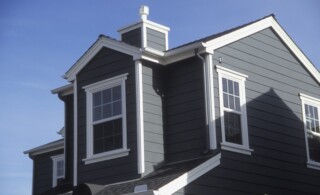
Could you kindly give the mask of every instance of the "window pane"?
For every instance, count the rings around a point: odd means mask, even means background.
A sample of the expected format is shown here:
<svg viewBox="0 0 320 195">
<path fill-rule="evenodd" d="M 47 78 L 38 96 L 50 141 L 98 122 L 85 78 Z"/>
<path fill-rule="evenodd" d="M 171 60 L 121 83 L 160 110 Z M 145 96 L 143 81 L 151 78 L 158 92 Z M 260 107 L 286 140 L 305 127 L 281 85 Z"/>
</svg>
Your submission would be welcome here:
<svg viewBox="0 0 320 195">
<path fill-rule="evenodd" d="M 318 114 L 318 109 L 315 107 L 314 106 L 314 111 L 315 119 L 319 119 Z"/>
<path fill-rule="evenodd" d="M 237 111 L 241 111 L 240 108 L 240 98 L 239 97 L 235 97 L 235 108 Z"/>
<path fill-rule="evenodd" d="M 310 159 L 313 161 L 320 162 L 320 137 L 312 134 L 309 131 L 308 135 L 308 139 L 309 153 Z"/>
<path fill-rule="evenodd" d="M 115 103 L 114 101 L 113 108 L 113 116 L 120 115 L 122 113 L 121 110 L 121 101 L 116 101 Z"/>
<path fill-rule="evenodd" d="M 228 90 L 230 91 L 227 91 L 231 94 L 234 94 L 233 85 L 233 81 L 232 80 L 228 80 Z"/>
<path fill-rule="evenodd" d="M 111 89 L 107 89 L 102 92 L 103 100 L 103 104 L 110 103 L 111 101 Z"/>
<path fill-rule="evenodd" d="M 109 117 L 113 116 L 112 113 L 112 104 L 107 104 L 103 106 L 103 116 L 104 120 L 105 118 L 109 118 Z"/>
<path fill-rule="evenodd" d="M 112 93 L 113 101 L 120 100 L 121 98 L 121 86 L 116 86 L 118 87 L 114 87 Z"/>
<path fill-rule="evenodd" d="M 228 95 L 224 93 L 223 96 L 224 107 L 227 108 L 229 107 L 228 102 Z"/>
<path fill-rule="evenodd" d="M 223 85 L 222 83 L 223 87 L 223 92 L 228 92 L 227 87 L 227 80 L 224 78 L 222 78 L 222 81 Z"/>
<path fill-rule="evenodd" d="M 239 96 L 239 83 L 238 82 L 234 82 L 234 94 L 237 96 Z"/>
<path fill-rule="evenodd" d="M 229 108 L 231 109 L 235 109 L 234 98 L 234 96 L 233 95 L 229 95 Z"/>
<path fill-rule="evenodd" d="M 93 109 L 93 121 L 101 120 L 102 118 L 102 112 L 101 107 L 96 107 L 94 108 Z"/>
<path fill-rule="evenodd" d="M 93 106 L 95 107 L 102 104 L 102 101 L 101 92 L 97 92 L 93 94 Z"/>
<path fill-rule="evenodd" d="M 121 148 L 122 146 L 122 118 L 111 121 L 110 121 L 96 125 L 94 125 L 94 141 L 93 139 L 94 145 L 94 154 L 105 152 Z M 103 133 L 100 132 L 102 131 Z"/>
<path fill-rule="evenodd" d="M 225 110 L 224 114 L 225 132 L 225 138 L 227 142 L 235 143 L 238 144 L 242 144 L 241 124 L 241 122 L 240 115 L 238 114 L 227 112 Z"/>
</svg>

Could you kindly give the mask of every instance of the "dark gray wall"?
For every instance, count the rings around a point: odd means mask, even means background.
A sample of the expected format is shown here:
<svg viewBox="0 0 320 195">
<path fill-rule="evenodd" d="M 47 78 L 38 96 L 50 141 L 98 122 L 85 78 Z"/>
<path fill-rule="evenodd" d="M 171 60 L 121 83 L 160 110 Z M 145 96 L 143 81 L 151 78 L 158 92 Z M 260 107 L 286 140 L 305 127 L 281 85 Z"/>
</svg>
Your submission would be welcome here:
<svg viewBox="0 0 320 195">
<path fill-rule="evenodd" d="M 255 149 L 251 156 L 226 151 L 222 151 L 221 165 L 192 183 L 187 187 L 180 190 L 178 194 L 238 194 L 314 194 L 318 194 L 320 190 L 320 172 L 306 167 L 306 149 L 302 116 L 302 108 L 298 93 L 304 93 L 319 98 L 320 94 L 319 85 L 277 37 L 272 30 L 266 29 L 260 32 L 219 49 L 215 51 L 213 62 L 217 65 L 219 57 L 223 58 L 222 66 L 249 76 L 246 83 L 247 112 L 250 148 Z M 217 131 L 220 132 L 219 105 L 216 100 Z M 216 71 L 214 69 L 215 97 L 218 101 L 217 76 Z"/>
<path fill-rule="evenodd" d="M 141 28 L 136 28 L 138 29 L 135 29 L 126 33 L 122 34 L 121 40 L 124 42 L 125 42 L 134 46 L 136 46 L 140 48 L 142 46 L 142 42 L 141 38 L 142 38 L 141 32 Z"/>
<path fill-rule="evenodd" d="M 135 66 L 132 57 L 107 48 L 103 48 L 88 64 L 77 76 L 78 86 L 78 183 L 89 182 L 99 184 L 104 184 L 137 178 L 137 156 L 136 147 L 137 149 L 136 141 L 137 137 L 136 132 L 136 115 L 135 80 Z M 84 86 L 106 79 L 120 75 L 125 73 L 129 73 L 126 83 L 126 100 L 127 122 L 127 140 L 129 150 L 130 148 L 129 156 L 104 161 L 91 164 L 85 165 L 83 161 L 86 157 L 86 95 L 83 89 Z"/>
<path fill-rule="evenodd" d="M 147 28 L 147 46 L 155 49 L 161 51 L 165 51 L 166 49 L 166 39 L 165 34 L 149 28 Z"/>
<path fill-rule="evenodd" d="M 165 75 L 163 79 L 166 83 L 166 91 L 165 95 L 166 107 L 166 129 L 165 133 L 166 153 L 166 160 L 170 162 L 175 161 L 179 161 L 201 157 L 201 153 L 206 150 L 205 125 L 204 91 L 203 82 L 203 74 L 202 61 L 196 57 L 166 66 Z"/>
<path fill-rule="evenodd" d="M 142 70 L 143 78 L 143 101 L 144 111 L 144 134 L 145 142 L 144 140 L 145 150 L 145 163 L 146 169 L 145 174 L 147 174 L 154 170 L 158 166 L 164 161 L 164 141 L 163 137 L 165 124 L 164 123 L 164 82 L 163 67 L 149 62 L 143 61 L 143 66 Z"/>
<path fill-rule="evenodd" d="M 73 119 L 74 115 L 73 114 L 73 107 L 74 109 L 73 102 L 73 94 L 62 97 L 62 98 L 65 103 L 65 122 L 66 120 L 65 127 L 65 141 L 66 139 L 65 148 L 65 165 L 66 169 L 65 174 L 65 182 L 68 183 L 73 184 L 73 159 L 74 155 L 73 148 L 74 150 L 73 144 L 74 144 L 73 140 L 74 130 L 73 125 L 74 127 Z"/>
<path fill-rule="evenodd" d="M 53 167 L 53 162 L 51 158 L 53 156 L 55 156 L 63 153 L 63 149 L 55 151 L 54 151 L 43 154 L 37 155 L 33 157 L 33 161 L 34 165 L 33 170 L 33 193 L 34 195 L 38 195 L 52 188 Z"/>
</svg>

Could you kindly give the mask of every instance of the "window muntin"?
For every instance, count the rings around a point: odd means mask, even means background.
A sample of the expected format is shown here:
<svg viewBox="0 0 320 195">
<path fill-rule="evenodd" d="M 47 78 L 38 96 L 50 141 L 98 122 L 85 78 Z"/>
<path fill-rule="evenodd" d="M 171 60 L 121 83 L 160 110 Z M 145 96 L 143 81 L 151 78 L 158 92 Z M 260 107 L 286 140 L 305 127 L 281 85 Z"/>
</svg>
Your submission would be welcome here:
<svg viewBox="0 0 320 195">
<path fill-rule="evenodd" d="M 307 159 L 307 164 L 309 168 L 312 168 L 320 170 L 320 119 L 319 114 L 320 104 L 320 100 L 307 95 L 301 94 L 300 93 L 300 97 L 302 101 L 302 106 L 304 122 L 305 136 L 306 141 Z"/>
<path fill-rule="evenodd" d="M 87 164 L 120 157 L 128 155 L 127 142 L 126 119 L 125 82 L 128 74 L 125 74 L 83 87 L 87 94 L 87 158 L 83 160 Z"/>
<path fill-rule="evenodd" d="M 65 177 L 65 166 L 64 155 L 62 154 L 63 155 L 52 156 L 51 158 L 53 162 L 53 172 L 52 177 L 53 175 L 52 181 L 53 187 L 57 186 L 58 180 Z"/>
<path fill-rule="evenodd" d="M 249 148 L 248 131 L 247 122 L 245 88 L 245 81 L 247 76 L 242 74 L 217 65 L 216 67 L 218 74 L 219 85 L 220 107 L 221 122 L 222 136 L 222 141 L 221 145 L 223 149 L 246 154 L 251 154 L 252 150 Z"/>
</svg>

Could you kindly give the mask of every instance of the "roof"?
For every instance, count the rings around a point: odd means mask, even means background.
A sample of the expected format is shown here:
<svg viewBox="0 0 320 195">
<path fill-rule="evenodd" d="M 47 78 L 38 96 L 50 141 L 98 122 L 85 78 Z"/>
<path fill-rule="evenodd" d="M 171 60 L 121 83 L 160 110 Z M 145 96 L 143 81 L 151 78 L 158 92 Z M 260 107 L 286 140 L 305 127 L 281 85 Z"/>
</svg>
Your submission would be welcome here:
<svg viewBox="0 0 320 195">
<path fill-rule="evenodd" d="M 29 150 L 25 151 L 24 154 L 29 154 L 31 156 L 37 155 L 53 151 L 61 149 L 65 148 L 64 147 L 64 139 L 60 139 L 55 141 L 39 146 Z"/>
<path fill-rule="evenodd" d="M 218 154 L 214 156 L 205 157 L 188 161 L 180 162 L 172 164 L 167 164 L 161 167 L 155 171 L 151 173 L 140 179 L 122 182 L 120 183 L 105 185 L 106 186 L 91 184 L 80 184 L 77 190 L 82 192 L 86 191 L 97 195 L 115 195 L 130 194 L 135 192 L 136 186 L 145 186 L 147 190 L 142 192 L 156 192 L 161 195 L 171 194 L 180 189 L 209 171 L 216 167 L 220 164 L 221 155 Z"/>
<path fill-rule="evenodd" d="M 267 28 L 272 28 L 274 31 L 284 43 L 300 61 L 316 80 L 320 83 L 320 74 L 317 69 L 292 40 L 289 36 L 276 20 L 274 15 L 272 14 L 262 18 L 237 27 L 218 33 L 193 41 L 171 49 L 164 52 L 155 50 L 151 48 L 144 48 L 142 49 L 104 35 L 100 35 L 98 39 L 79 59 L 65 74 L 65 78 L 70 82 L 76 79 L 77 73 L 99 52 L 102 47 L 106 47 L 133 56 L 133 60 L 144 59 L 165 65 L 194 56 L 196 50 L 199 53 L 212 53 L 217 49 L 251 35 Z"/>
<path fill-rule="evenodd" d="M 242 28 L 254 23 L 262 20 L 266 18 L 271 17 L 275 18 L 275 16 L 273 13 L 262 18 L 256 20 L 239 26 L 226 30 L 222 32 L 216 33 L 193 41 L 176 47 L 169 50 L 167 51 L 173 50 L 190 45 L 194 43 L 201 42 L 206 42 L 216 38 L 227 34 Z"/>
</svg>

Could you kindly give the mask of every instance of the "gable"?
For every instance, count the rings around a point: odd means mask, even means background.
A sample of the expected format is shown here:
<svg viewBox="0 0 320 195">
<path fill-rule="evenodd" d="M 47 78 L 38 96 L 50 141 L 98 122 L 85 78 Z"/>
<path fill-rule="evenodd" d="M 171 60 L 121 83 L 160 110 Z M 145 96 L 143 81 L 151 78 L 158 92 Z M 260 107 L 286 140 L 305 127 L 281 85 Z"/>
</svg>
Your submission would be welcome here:
<svg viewBox="0 0 320 195">
<path fill-rule="evenodd" d="M 97 41 L 87 50 L 71 68 L 66 72 L 64 77 L 70 82 L 76 79 L 76 75 L 99 53 L 101 49 L 106 48 L 108 48 L 131 56 L 134 58 L 138 58 L 137 57 L 140 53 L 140 49 L 136 47 L 126 44 L 126 43 L 115 40 L 103 35 L 100 35 Z"/>
<path fill-rule="evenodd" d="M 320 85 L 320 73 L 316 68 L 303 53 L 279 24 L 278 23 L 273 16 L 269 16 L 269 17 L 259 20 L 258 21 L 235 30 L 227 33 L 226 34 L 222 33 L 222 35 L 207 41 L 207 39 L 202 40 L 207 42 L 204 43 L 206 50 L 213 51 L 229 44 L 237 41 L 254 34 L 268 28 L 272 29 L 276 35 L 285 45 L 290 51 L 301 63 L 305 68 Z"/>
</svg>

